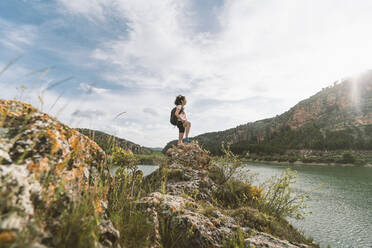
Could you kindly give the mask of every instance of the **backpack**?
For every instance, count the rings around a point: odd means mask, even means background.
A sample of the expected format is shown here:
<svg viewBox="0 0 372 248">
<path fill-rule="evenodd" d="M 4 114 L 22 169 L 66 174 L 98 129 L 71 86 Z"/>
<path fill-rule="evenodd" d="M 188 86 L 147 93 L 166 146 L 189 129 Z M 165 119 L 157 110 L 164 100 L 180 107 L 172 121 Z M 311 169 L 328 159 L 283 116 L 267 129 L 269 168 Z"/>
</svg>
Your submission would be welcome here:
<svg viewBox="0 0 372 248">
<path fill-rule="evenodd" d="M 171 124 L 176 126 L 178 121 L 177 116 L 176 117 L 175 113 L 177 109 L 177 107 L 174 107 L 171 111 L 170 122 Z M 179 114 L 183 112 L 183 107 L 182 107 L 179 113 Z"/>
</svg>

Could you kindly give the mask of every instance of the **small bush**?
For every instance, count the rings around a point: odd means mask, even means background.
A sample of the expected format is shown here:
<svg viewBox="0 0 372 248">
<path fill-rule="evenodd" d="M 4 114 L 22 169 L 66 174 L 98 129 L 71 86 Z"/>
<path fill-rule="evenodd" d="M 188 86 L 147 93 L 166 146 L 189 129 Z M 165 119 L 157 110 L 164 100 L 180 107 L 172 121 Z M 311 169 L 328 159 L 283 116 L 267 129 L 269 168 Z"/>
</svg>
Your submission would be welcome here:
<svg viewBox="0 0 372 248">
<path fill-rule="evenodd" d="M 53 236 L 54 236 L 53 241 L 55 247 L 94 247 L 98 241 L 98 226 L 97 224 L 99 220 L 93 203 L 94 199 L 91 195 L 85 195 L 81 201 L 76 203 L 72 203 L 71 206 L 62 213 L 60 221 L 62 225 L 54 231 Z"/>
<path fill-rule="evenodd" d="M 171 248 L 186 248 L 193 247 L 192 240 L 192 236 L 194 235 L 194 231 L 192 227 L 192 225 L 189 229 L 184 229 L 188 227 L 183 227 L 183 226 L 174 222 L 173 222 L 171 217 L 167 218 L 163 217 L 159 217 L 159 232 L 160 230 L 161 243 L 162 247 Z"/>
<path fill-rule="evenodd" d="M 225 145 L 223 142 L 221 149 L 223 153 L 223 156 L 218 158 L 216 163 L 217 167 L 213 170 L 212 177 L 216 178 L 215 182 L 220 185 L 224 185 L 227 182 L 234 177 L 235 178 L 243 179 L 244 180 L 251 179 L 251 177 L 248 170 L 243 167 L 247 167 L 246 166 L 239 157 L 239 156 L 233 153 L 230 149 L 230 144 Z"/>
<path fill-rule="evenodd" d="M 147 165 L 160 165 L 164 163 L 164 160 L 166 160 L 166 158 L 164 154 L 160 152 L 153 151 L 152 153 L 148 154 L 136 154 L 135 156 L 140 164 Z"/>
<path fill-rule="evenodd" d="M 114 225 L 120 232 L 120 237 L 118 243 L 123 247 L 145 247 L 149 245 L 149 238 L 152 234 L 153 230 L 152 226 L 149 222 L 144 210 L 135 202 L 146 194 L 145 185 L 142 180 L 142 175 L 129 173 L 125 168 L 120 168 L 115 176 L 110 189 L 108 198 L 109 202 L 108 207 L 109 215 Z"/>
<path fill-rule="evenodd" d="M 344 163 L 349 163 L 353 164 L 356 160 L 355 158 L 351 152 L 345 152 L 342 154 L 342 158 L 341 162 Z"/>
<path fill-rule="evenodd" d="M 289 157 L 288 160 L 289 163 L 293 163 L 297 161 L 297 158 L 295 157 Z"/>
<path fill-rule="evenodd" d="M 307 206 L 304 201 L 311 199 L 309 193 L 300 193 L 295 190 L 290 186 L 296 182 L 296 171 L 292 171 L 289 167 L 288 169 L 282 172 L 281 175 L 272 177 L 268 180 L 263 183 L 262 187 L 265 188 L 265 192 L 262 198 L 260 198 L 260 204 L 259 209 L 275 216 L 284 218 L 287 217 L 292 217 L 296 219 L 304 219 L 305 210 Z"/>
<path fill-rule="evenodd" d="M 241 181 L 234 179 L 230 179 L 225 185 L 215 192 L 215 198 L 218 199 L 218 203 L 223 207 L 230 208 L 237 208 L 243 206 L 256 206 L 258 200 L 261 196 L 262 189 L 255 186 L 253 186 L 249 183 L 242 183 Z"/>
<path fill-rule="evenodd" d="M 306 238 L 286 220 L 282 218 L 277 218 L 261 212 L 255 208 L 247 207 L 244 207 L 228 211 L 230 215 L 237 220 L 239 225 L 242 226 L 249 227 L 255 230 L 268 233 L 283 240 L 287 240 L 294 243 L 304 243 L 313 246 L 312 239 Z"/>
<path fill-rule="evenodd" d="M 127 169 L 135 170 L 137 169 L 138 161 L 136 157 L 131 152 L 124 149 L 118 146 L 114 146 L 116 147 L 113 147 L 113 151 L 111 159 L 111 164 L 115 166 L 119 166 L 129 168 Z"/>
<path fill-rule="evenodd" d="M 238 226 L 238 228 L 235 233 L 232 234 L 232 236 L 224 240 L 223 244 L 222 245 L 223 248 L 244 248 L 246 247 L 245 242 L 245 238 L 249 238 L 247 234 L 242 232 L 242 231 Z"/>
</svg>

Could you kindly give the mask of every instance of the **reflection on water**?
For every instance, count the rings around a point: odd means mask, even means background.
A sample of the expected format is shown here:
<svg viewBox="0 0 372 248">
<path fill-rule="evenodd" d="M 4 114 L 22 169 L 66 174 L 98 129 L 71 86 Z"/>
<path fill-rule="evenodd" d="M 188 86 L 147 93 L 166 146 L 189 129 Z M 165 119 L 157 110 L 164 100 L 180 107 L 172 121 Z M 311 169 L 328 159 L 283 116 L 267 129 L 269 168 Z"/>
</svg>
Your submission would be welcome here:
<svg viewBox="0 0 372 248">
<path fill-rule="evenodd" d="M 248 170 L 259 173 L 258 180 L 262 182 L 264 180 L 280 173 L 288 167 L 298 171 L 297 177 L 297 181 L 294 188 L 304 192 L 308 192 L 320 185 L 324 185 L 318 190 L 311 193 L 312 200 L 308 202 L 309 210 L 313 213 L 307 216 L 304 220 L 298 221 L 289 219 L 296 228 L 304 231 L 305 235 L 313 237 L 315 241 L 321 244 L 321 247 L 327 247 L 328 243 L 332 247 L 372 247 L 372 168 L 354 167 L 333 167 L 309 165 L 301 166 L 289 165 L 291 166 L 278 165 L 256 164 L 248 164 Z"/>
<path fill-rule="evenodd" d="M 143 173 L 143 177 L 144 177 L 149 175 L 155 171 L 159 168 L 159 166 L 153 165 L 138 165 L 138 170 L 141 170 Z M 116 172 L 119 167 L 117 166 L 118 167 L 114 167 L 110 169 L 110 172 L 112 176 L 114 176 Z"/>
</svg>

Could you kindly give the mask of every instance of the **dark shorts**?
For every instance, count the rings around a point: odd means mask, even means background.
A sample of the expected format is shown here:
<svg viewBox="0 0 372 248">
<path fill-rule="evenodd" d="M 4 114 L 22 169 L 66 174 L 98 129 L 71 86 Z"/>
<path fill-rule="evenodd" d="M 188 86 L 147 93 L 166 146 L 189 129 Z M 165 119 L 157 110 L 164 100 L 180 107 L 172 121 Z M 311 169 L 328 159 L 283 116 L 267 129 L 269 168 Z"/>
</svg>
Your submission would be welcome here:
<svg viewBox="0 0 372 248">
<path fill-rule="evenodd" d="M 184 133 L 185 131 L 185 127 L 184 127 L 182 122 L 180 121 L 178 121 L 177 124 L 178 130 L 179 128 L 179 133 Z"/>
</svg>

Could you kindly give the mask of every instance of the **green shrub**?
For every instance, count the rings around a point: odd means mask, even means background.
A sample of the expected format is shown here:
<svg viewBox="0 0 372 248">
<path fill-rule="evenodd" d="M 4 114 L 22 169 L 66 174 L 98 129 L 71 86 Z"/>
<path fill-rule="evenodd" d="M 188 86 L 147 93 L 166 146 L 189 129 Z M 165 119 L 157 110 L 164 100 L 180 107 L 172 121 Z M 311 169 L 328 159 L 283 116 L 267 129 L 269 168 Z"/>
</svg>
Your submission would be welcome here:
<svg viewBox="0 0 372 248">
<path fill-rule="evenodd" d="M 163 164 L 166 159 L 166 157 L 163 153 L 155 151 L 151 152 L 153 153 L 147 154 L 136 154 L 135 156 L 140 164 L 147 165 L 159 165 Z"/>
<path fill-rule="evenodd" d="M 356 160 L 352 153 L 348 151 L 347 151 L 343 153 L 342 156 L 342 160 L 339 162 L 345 163 L 349 163 L 353 164 Z"/>
<path fill-rule="evenodd" d="M 244 183 L 236 179 L 230 179 L 225 185 L 213 193 L 218 202 L 221 207 L 228 208 L 237 208 L 243 206 L 256 206 L 258 200 L 261 196 L 262 189 L 255 186 L 253 186 L 249 183 Z"/>
<path fill-rule="evenodd" d="M 289 167 L 288 169 L 282 172 L 281 175 L 272 177 L 268 180 L 264 182 L 261 186 L 265 188 L 265 192 L 262 198 L 260 198 L 260 202 L 259 209 L 275 216 L 284 218 L 287 217 L 292 217 L 298 219 L 303 219 L 305 214 L 305 210 L 307 206 L 304 201 L 311 199 L 309 193 L 299 193 L 290 186 L 296 182 L 296 171 L 292 171 Z"/>
<path fill-rule="evenodd" d="M 160 239 L 162 247 L 173 248 L 188 248 L 193 246 L 192 241 L 192 236 L 194 235 L 194 231 L 192 227 L 192 225 L 189 229 L 181 224 L 177 224 L 176 222 L 172 221 L 172 217 L 165 218 L 165 217 L 160 216 L 159 221 L 159 228 L 161 240 Z"/>
<path fill-rule="evenodd" d="M 134 154 L 118 146 L 114 146 L 116 147 L 113 147 L 113 151 L 112 155 L 111 160 L 112 165 L 117 166 L 126 167 L 130 169 L 136 168 L 138 164 L 138 161 Z"/>
<path fill-rule="evenodd" d="M 108 205 L 108 210 L 110 218 L 115 226 L 120 232 L 120 237 L 118 243 L 123 247 L 145 247 L 149 245 L 149 238 L 152 234 L 153 230 L 152 226 L 149 222 L 148 218 L 141 206 L 136 203 L 140 198 L 146 194 L 145 185 L 142 180 L 142 175 L 129 173 L 125 168 L 119 168 L 115 176 L 110 189 L 108 197 L 109 204 Z"/>
<path fill-rule="evenodd" d="M 57 229 L 53 231 L 53 242 L 55 247 L 94 247 L 98 241 L 98 226 L 99 220 L 93 203 L 94 199 L 92 195 L 87 195 L 82 198 L 81 202 L 73 203 L 61 214 L 60 223 L 62 224 Z"/>
<path fill-rule="evenodd" d="M 223 242 L 222 247 L 225 248 L 244 248 L 246 247 L 245 242 L 245 238 L 248 238 L 248 236 L 245 232 L 244 234 L 239 226 L 238 229 L 230 236 L 232 237 L 226 238 Z"/>
<path fill-rule="evenodd" d="M 287 240 L 293 243 L 301 243 L 308 244 L 313 246 L 312 239 L 310 238 L 305 238 L 304 235 L 295 228 L 286 220 L 282 218 L 278 218 L 265 213 L 261 212 L 257 209 L 249 207 L 241 207 L 241 208 L 230 210 L 229 213 L 237 221 L 240 226 L 249 227 L 260 232 L 265 232 L 284 240 Z"/>
<path fill-rule="evenodd" d="M 217 163 L 218 169 L 214 171 L 221 174 L 219 174 L 216 178 L 218 180 L 214 181 L 220 185 L 224 184 L 228 181 L 234 176 L 237 176 L 237 174 L 243 172 L 242 168 L 246 166 L 239 158 L 237 154 L 236 156 L 230 149 L 230 144 L 225 145 L 223 142 L 222 145 L 221 149 L 223 153 L 223 156 L 218 158 Z"/>
<path fill-rule="evenodd" d="M 295 157 L 289 157 L 288 160 L 288 162 L 293 163 L 297 161 L 297 158 Z"/>
</svg>

